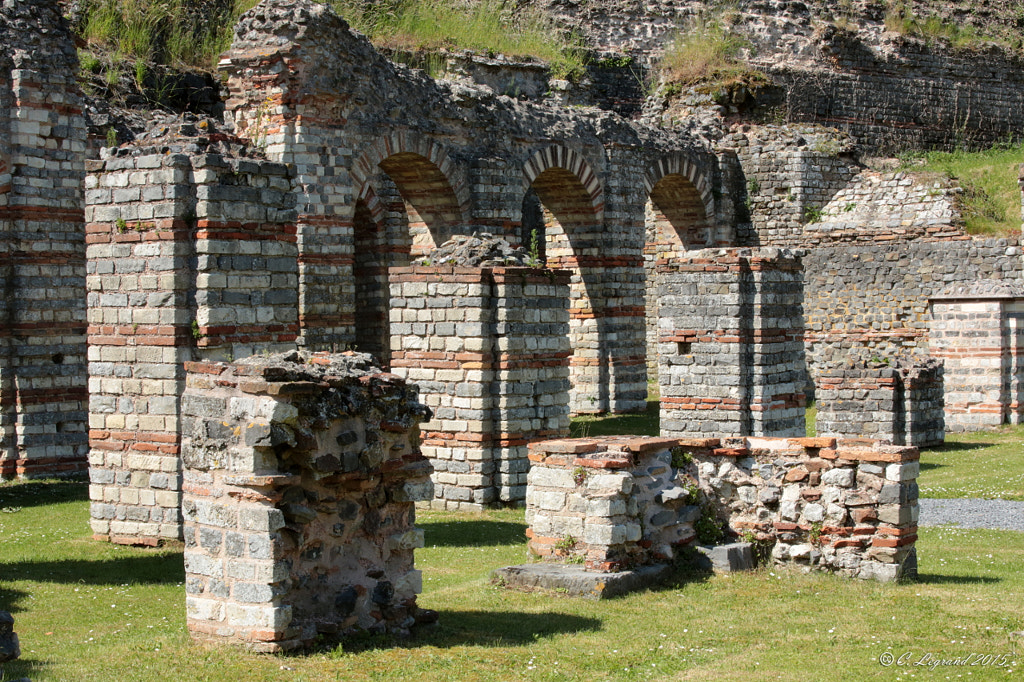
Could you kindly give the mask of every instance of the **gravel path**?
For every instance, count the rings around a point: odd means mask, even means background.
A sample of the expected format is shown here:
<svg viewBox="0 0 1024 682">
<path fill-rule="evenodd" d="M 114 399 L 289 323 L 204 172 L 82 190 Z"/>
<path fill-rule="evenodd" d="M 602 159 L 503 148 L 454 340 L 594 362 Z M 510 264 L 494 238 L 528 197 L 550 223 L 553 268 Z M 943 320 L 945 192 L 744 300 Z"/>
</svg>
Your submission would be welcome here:
<svg viewBox="0 0 1024 682">
<path fill-rule="evenodd" d="M 986 528 L 1024 531 L 1024 502 L 978 499 L 940 499 L 920 498 L 919 502 L 920 510 L 919 525 L 926 526 L 950 525 L 966 528 Z"/>
</svg>

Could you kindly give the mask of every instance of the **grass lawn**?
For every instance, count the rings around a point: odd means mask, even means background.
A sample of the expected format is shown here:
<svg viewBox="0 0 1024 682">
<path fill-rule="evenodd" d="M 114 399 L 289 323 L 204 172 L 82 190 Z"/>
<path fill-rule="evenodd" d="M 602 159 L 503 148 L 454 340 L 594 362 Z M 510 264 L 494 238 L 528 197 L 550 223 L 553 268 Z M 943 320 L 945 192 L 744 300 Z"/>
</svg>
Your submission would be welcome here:
<svg viewBox="0 0 1024 682">
<path fill-rule="evenodd" d="M 522 510 L 501 510 L 478 515 L 420 513 L 427 543 L 415 559 L 425 578 L 421 606 L 440 611 L 441 623 L 410 642 L 364 641 L 297 655 L 273 656 L 192 644 L 185 629 L 181 545 L 156 550 L 112 546 L 89 539 L 86 484 L 62 482 L 0 483 L 0 609 L 13 611 L 23 650 L 22 660 L 5 665 L 7 677 L 29 676 L 33 681 L 322 680 L 933 680 L 1016 680 L 1024 677 L 1024 640 L 1010 635 L 1024 630 L 1024 533 L 922 527 L 918 543 L 920 580 L 890 586 L 842 579 L 827 575 L 763 570 L 729 577 L 681 574 L 667 587 L 600 602 L 498 589 L 487 582 L 492 568 L 527 561 Z M 1024 428 L 952 437 L 945 447 L 923 453 L 922 494 L 986 494 L 993 491 L 1024 500 Z M 622 419 L 639 429 L 653 414 L 586 420 L 589 435 L 624 430 L 609 424 Z M 997 656 L 988 665 L 928 667 L 926 657 Z M 906 664 L 886 667 L 877 662 L 887 651 Z"/>
</svg>

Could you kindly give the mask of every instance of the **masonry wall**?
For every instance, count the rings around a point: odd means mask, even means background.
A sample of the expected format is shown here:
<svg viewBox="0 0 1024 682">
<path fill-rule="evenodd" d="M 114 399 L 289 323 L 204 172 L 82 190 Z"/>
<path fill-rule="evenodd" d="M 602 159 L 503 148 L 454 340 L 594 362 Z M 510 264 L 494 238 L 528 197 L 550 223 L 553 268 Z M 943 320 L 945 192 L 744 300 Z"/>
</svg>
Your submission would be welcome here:
<svg viewBox="0 0 1024 682">
<path fill-rule="evenodd" d="M 866 437 L 893 444 L 926 447 L 940 445 L 944 440 L 944 388 L 942 363 L 934 358 L 919 359 L 854 357 L 839 365 L 825 368 L 819 373 L 816 391 L 817 418 L 816 434 L 826 437 L 855 438 Z"/>
<path fill-rule="evenodd" d="M 865 348 L 881 356 L 904 353 L 923 355 L 930 351 L 928 299 L 948 285 L 986 279 L 1010 282 L 1019 280 L 1023 276 L 1021 249 L 1018 240 L 1010 238 L 986 239 L 968 238 L 950 241 L 914 241 L 907 243 L 825 247 L 810 249 L 804 259 L 806 278 L 804 307 L 807 329 L 805 337 L 812 382 L 816 379 L 816 368 L 843 361 L 853 350 Z"/>
<path fill-rule="evenodd" d="M 194 153 L 204 140 L 193 140 L 193 152 L 165 153 L 154 147 L 123 148 L 92 163 L 86 183 L 87 207 L 90 405 L 90 489 L 93 534 L 115 542 L 152 544 L 181 535 L 180 399 L 184 386 L 184 362 L 199 358 L 225 358 L 293 347 L 297 328 L 297 287 L 293 197 L 287 194 L 289 183 L 284 167 L 222 153 Z"/>
<path fill-rule="evenodd" d="M 667 436 L 696 436 L 704 434 L 795 436 L 804 435 L 803 405 L 802 276 L 800 256 L 785 250 L 711 250 L 688 252 L 686 257 L 660 267 L 659 380 L 661 395 L 661 433 Z"/>
<path fill-rule="evenodd" d="M 533 553 L 556 560 L 583 559 L 588 570 L 605 571 L 668 560 L 697 543 L 699 534 L 729 540 L 742 535 L 770 545 L 772 562 L 833 571 L 845 576 L 892 581 L 916 571 L 918 449 L 886 445 L 870 440 L 735 438 L 668 439 L 611 437 L 548 441 L 531 445 L 532 468 L 527 510 L 529 546 Z"/>
<path fill-rule="evenodd" d="M 420 572 L 414 568 L 413 550 L 423 545 L 423 532 L 414 527 L 414 502 L 430 498 L 429 464 L 419 450 L 418 425 L 430 412 L 416 400 L 416 389 L 372 366 L 367 356 L 293 353 L 248 359 L 237 363 L 190 362 L 183 399 L 184 527 L 188 629 L 195 639 L 239 643 L 259 651 L 280 651 L 313 644 L 319 636 L 334 638 L 362 631 L 407 634 L 420 617 L 415 595 L 423 589 Z"/>
<path fill-rule="evenodd" d="M 946 363 L 946 391 L 945 414 L 946 428 L 951 431 L 967 431 L 994 427 L 1007 423 L 1020 423 L 1024 415 L 1024 286 L 997 282 L 980 282 L 960 293 L 953 288 L 940 292 L 931 301 L 932 319 L 930 329 L 931 353 Z"/>
<path fill-rule="evenodd" d="M 0 272 L 5 300 L 0 315 L 0 477 L 71 475 L 85 470 L 87 452 L 84 301 L 85 247 L 82 235 L 82 184 L 86 130 L 76 83 L 77 59 L 70 35 L 55 4 L 43 2 L 17 2 L 0 7 L 0 256 L 4 260 Z"/>
<path fill-rule="evenodd" d="M 432 507 L 454 509 L 479 509 L 496 502 L 513 503 L 525 499 L 528 464 L 526 446 L 530 440 L 568 434 L 569 348 L 568 273 L 527 268 L 476 268 L 441 266 L 391 269 L 391 371 L 418 385 L 434 417 L 422 426 L 423 450 L 434 466 L 435 498 Z"/>
</svg>

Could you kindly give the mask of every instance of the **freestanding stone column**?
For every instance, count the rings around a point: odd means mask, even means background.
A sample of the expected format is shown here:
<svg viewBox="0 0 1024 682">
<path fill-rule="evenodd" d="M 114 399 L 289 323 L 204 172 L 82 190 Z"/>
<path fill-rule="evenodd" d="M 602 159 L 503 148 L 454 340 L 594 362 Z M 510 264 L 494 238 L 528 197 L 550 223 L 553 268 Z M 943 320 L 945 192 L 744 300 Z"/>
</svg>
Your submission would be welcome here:
<svg viewBox="0 0 1024 682">
<path fill-rule="evenodd" d="M 690 251 L 670 264 L 659 266 L 659 381 L 661 393 L 661 432 L 663 436 L 695 436 L 714 434 L 734 436 L 804 436 L 804 364 L 801 254 L 779 249 Z"/>
<path fill-rule="evenodd" d="M 229 363 L 187 362 L 187 387 L 183 397 L 183 430 L 185 553 L 188 628 L 197 639 L 241 643 L 259 651 L 279 651 L 311 644 L 318 635 L 335 636 L 361 631 L 405 633 L 424 615 L 415 604 L 422 580 L 413 563 L 413 550 L 423 545 L 423 533 L 414 527 L 414 502 L 431 499 L 430 465 L 419 450 L 419 423 L 430 417 L 429 410 L 418 402 L 416 389 L 394 375 L 380 373 L 365 355 L 291 352 Z"/>
</svg>

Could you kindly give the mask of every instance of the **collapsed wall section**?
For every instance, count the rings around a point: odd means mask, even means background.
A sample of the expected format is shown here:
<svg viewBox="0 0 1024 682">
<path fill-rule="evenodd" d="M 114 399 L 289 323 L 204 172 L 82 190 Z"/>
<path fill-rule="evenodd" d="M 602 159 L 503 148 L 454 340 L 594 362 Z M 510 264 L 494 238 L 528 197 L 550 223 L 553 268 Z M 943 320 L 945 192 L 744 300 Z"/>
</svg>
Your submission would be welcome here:
<svg viewBox="0 0 1024 682">
<path fill-rule="evenodd" d="M 153 544 L 181 536 L 180 400 L 184 385 L 183 363 L 197 358 L 223 358 L 293 347 L 297 328 L 294 205 L 286 170 L 278 165 L 209 148 L 209 139 L 193 139 L 188 153 L 179 140 L 177 148 L 142 146 L 122 149 L 90 163 L 87 191 L 88 288 L 90 361 L 90 492 L 94 535 L 122 543 Z"/>
<path fill-rule="evenodd" d="M 802 271 L 800 254 L 778 249 L 693 251 L 671 263 L 659 267 L 659 378 L 661 401 L 661 434 L 667 436 L 695 436 L 719 433 L 734 435 L 799 436 L 805 433 L 802 383 L 805 370 L 802 331 Z"/>
<path fill-rule="evenodd" d="M 608 571 L 668 560 L 698 543 L 711 543 L 733 536 L 752 537 L 771 548 L 770 556 L 775 563 L 822 569 L 853 577 L 891 581 L 916 572 L 918 450 L 868 440 L 740 438 L 669 439 L 612 437 L 548 441 L 531 445 L 532 469 L 527 509 L 530 551 L 543 557 L 585 562 L 587 570 Z"/>
<path fill-rule="evenodd" d="M 435 497 L 432 507 L 454 509 L 479 509 L 498 502 L 514 504 L 526 498 L 527 444 L 530 440 L 568 434 L 569 349 L 568 272 L 527 268 L 477 268 L 446 266 L 420 266 L 391 269 L 391 371 L 418 385 L 434 417 L 423 426 L 423 450 L 434 466 Z"/>
<path fill-rule="evenodd" d="M 413 550 L 423 546 L 423 532 L 414 527 L 414 502 L 431 498 L 430 466 L 419 450 L 418 426 L 430 413 L 416 398 L 416 389 L 393 375 L 381 374 L 364 355 L 292 353 L 252 358 L 236 363 L 189 362 L 183 399 L 184 529 L 188 629 L 197 640 L 238 642 L 258 651 L 281 651 L 312 644 L 319 636 L 332 637 L 364 632 L 406 633 L 424 615 L 415 604 L 423 582 L 414 565 Z"/>
<path fill-rule="evenodd" d="M 84 300 L 85 250 L 83 239 L 82 185 L 86 130 L 76 83 L 77 60 L 71 36 L 53 2 L 8 2 L 0 8 L 0 248 L 2 285 L 5 301 L 0 312 L 0 411 L 0 477 L 71 475 L 84 470 L 87 447 L 85 312 Z"/>
</svg>

